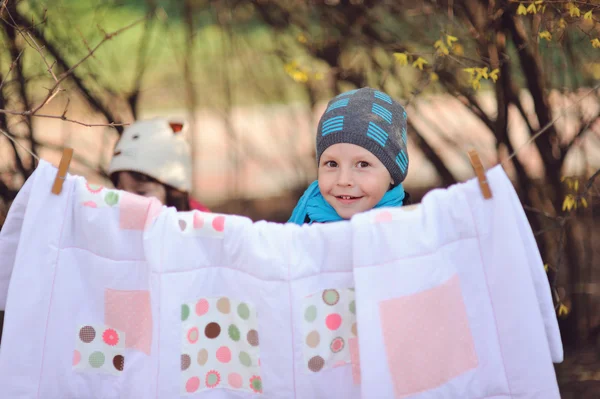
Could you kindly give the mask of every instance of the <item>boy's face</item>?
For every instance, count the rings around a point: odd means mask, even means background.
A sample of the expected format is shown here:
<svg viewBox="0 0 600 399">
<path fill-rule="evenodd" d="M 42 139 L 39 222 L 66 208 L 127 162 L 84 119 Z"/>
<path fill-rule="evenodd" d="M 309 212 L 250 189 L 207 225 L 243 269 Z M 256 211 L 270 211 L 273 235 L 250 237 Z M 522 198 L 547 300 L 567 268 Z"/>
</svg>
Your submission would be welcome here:
<svg viewBox="0 0 600 399">
<path fill-rule="evenodd" d="M 374 208 L 388 190 L 392 181 L 391 175 L 381 161 L 369 151 L 357 145 L 345 143 L 339 143 L 330 146 L 322 153 L 318 169 L 318 182 L 321 193 L 325 199 L 343 219 L 350 219 L 354 214 L 366 211 Z"/>
</svg>

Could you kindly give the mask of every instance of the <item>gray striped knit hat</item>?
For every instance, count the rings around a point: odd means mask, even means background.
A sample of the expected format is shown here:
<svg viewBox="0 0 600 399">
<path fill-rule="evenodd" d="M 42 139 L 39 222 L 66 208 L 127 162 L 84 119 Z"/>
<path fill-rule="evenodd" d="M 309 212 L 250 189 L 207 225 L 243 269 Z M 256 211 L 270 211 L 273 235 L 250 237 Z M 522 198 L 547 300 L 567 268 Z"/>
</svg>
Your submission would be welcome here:
<svg viewBox="0 0 600 399">
<path fill-rule="evenodd" d="M 360 146 L 374 154 L 387 168 L 396 186 L 406 178 L 408 167 L 407 138 L 407 114 L 403 106 L 386 94 L 371 88 L 362 88 L 343 93 L 334 98 L 328 103 L 327 108 L 320 120 L 316 139 L 317 159 L 319 165 L 321 155 L 329 146 L 339 143 L 348 143 Z"/>
</svg>

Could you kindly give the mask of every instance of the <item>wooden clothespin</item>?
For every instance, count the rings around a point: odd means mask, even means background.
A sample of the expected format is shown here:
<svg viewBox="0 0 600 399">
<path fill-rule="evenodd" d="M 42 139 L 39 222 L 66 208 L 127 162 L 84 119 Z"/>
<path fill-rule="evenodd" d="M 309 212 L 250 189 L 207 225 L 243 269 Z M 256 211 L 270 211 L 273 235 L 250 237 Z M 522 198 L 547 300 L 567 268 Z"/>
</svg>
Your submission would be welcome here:
<svg viewBox="0 0 600 399">
<path fill-rule="evenodd" d="M 51 190 L 53 194 L 58 195 L 61 193 L 63 184 L 66 179 L 67 174 L 69 167 L 73 154 L 73 148 L 65 148 L 62 155 L 55 180 Z"/>
<path fill-rule="evenodd" d="M 482 192 L 484 199 L 488 199 L 492 198 L 492 193 L 486 176 L 484 167 L 478 154 L 476 150 L 472 149 L 468 153 L 470 161 L 478 180 L 480 188 Z"/>
</svg>

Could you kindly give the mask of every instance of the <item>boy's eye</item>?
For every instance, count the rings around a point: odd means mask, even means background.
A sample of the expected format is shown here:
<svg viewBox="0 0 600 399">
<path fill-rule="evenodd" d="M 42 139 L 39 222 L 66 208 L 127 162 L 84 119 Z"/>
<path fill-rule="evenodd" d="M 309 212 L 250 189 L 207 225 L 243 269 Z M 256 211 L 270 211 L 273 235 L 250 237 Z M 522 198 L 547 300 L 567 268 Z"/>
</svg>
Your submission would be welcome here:
<svg viewBox="0 0 600 399">
<path fill-rule="evenodd" d="M 370 166 L 368 162 L 364 161 L 359 161 L 357 164 L 358 167 L 360 168 L 364 168 Z"/>
<path fill-rule="evenodd" d="M 334 161 L 328 161 L 324 163 L 325 166 L 332 167 L 337 167 L 337 163 Z"/>
</svg>

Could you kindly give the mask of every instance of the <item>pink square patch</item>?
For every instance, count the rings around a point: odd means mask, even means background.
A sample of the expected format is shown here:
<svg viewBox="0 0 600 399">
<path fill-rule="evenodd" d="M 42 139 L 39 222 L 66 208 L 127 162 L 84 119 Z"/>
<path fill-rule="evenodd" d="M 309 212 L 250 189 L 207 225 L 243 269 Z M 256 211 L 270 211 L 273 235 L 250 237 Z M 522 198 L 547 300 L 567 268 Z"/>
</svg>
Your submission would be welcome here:
<svg viewBox="0 0 600 399">
<path fill-rule="evenodd" d="M 347 341 L 349 342 L 349 346 L 351 361 L 353 381 L 355 385 L 359 385 L 361 383 L 360 362 L 358 342 L 358 338 L 351 338 Z"/>
<path fill-rule="evenodd" d="M 126 333 L 125 347 L 137 349 L 149 355 L 150 355 L 152 336 L 152 317 L 150 297 L 149 291 L 142 290 L 138 291 L 130 291 L 107 289 L 105 291 L 105 324 L 113 328 L 118 329 Z"/>
<path fill-rule="evenodd" d="M 434 288 L 411 295 L 380 302 L 380 314 L 388 364 L 396 396 L 406 396 L 435 388 L 468 371 L 477 367 L 478 361 L 462 295 L 458 276 L 454 275 L 448 281 Z"/>
<path fill-rule="evenodd" d="M 119 225 L 121 229 L 130 230 L 144 230 L 158 214 L 160 212 L 161 206 L 160 202 L 154 198 L 149 198 L 128 193 L 123 191 L 121 193 L 121 197 L 119 205 L 120 208 Z"/>
</svg>

